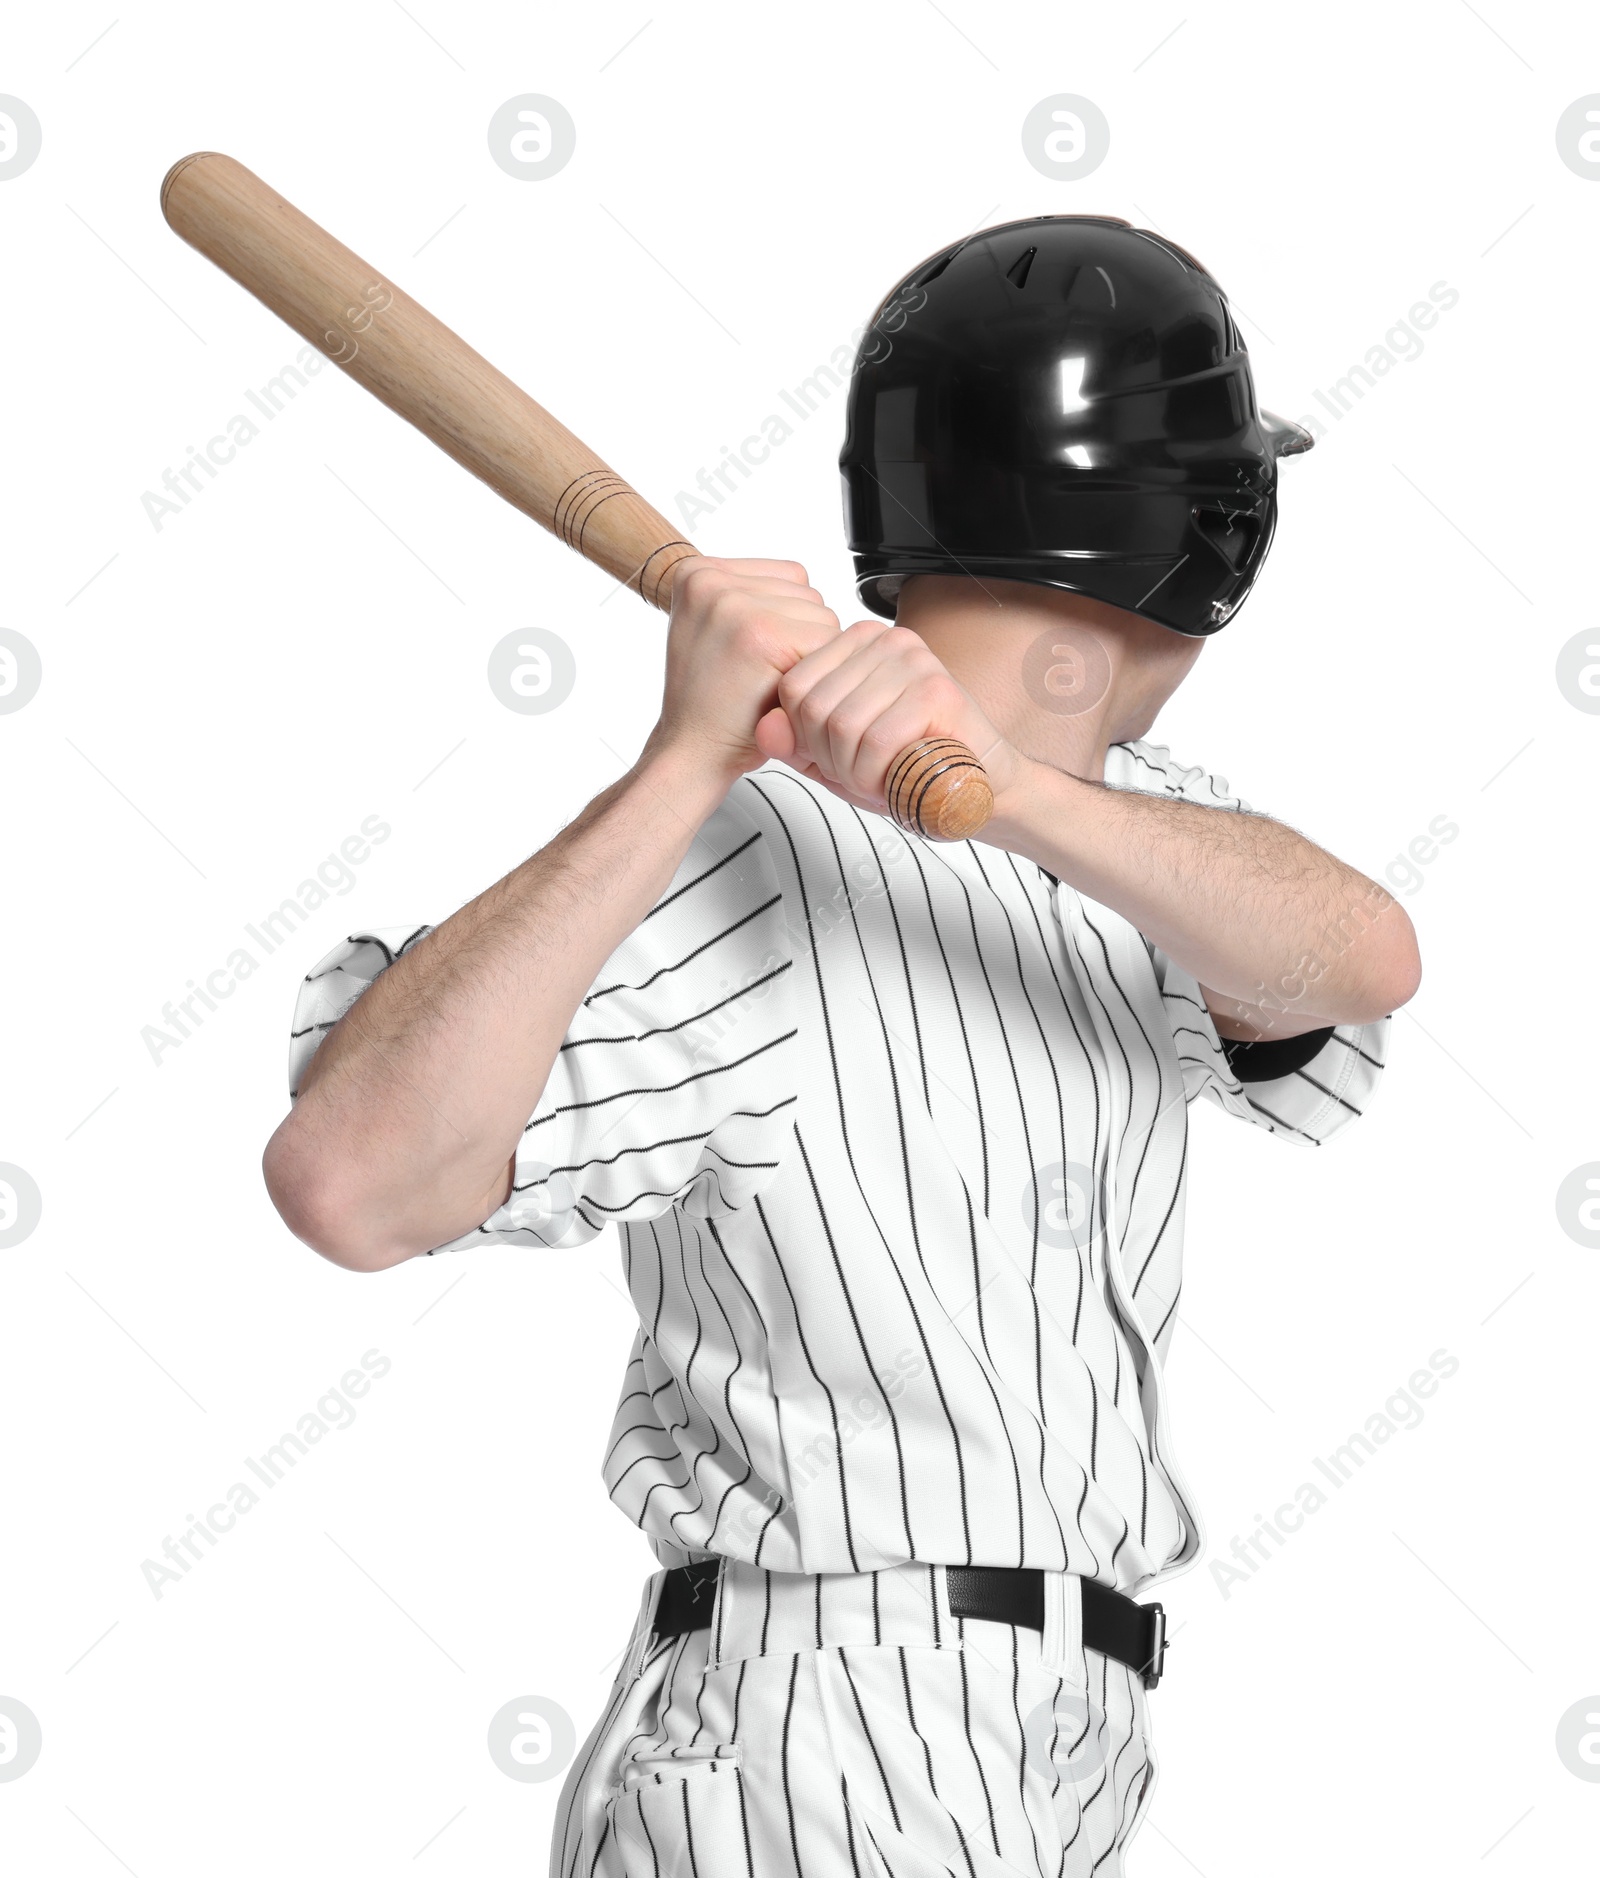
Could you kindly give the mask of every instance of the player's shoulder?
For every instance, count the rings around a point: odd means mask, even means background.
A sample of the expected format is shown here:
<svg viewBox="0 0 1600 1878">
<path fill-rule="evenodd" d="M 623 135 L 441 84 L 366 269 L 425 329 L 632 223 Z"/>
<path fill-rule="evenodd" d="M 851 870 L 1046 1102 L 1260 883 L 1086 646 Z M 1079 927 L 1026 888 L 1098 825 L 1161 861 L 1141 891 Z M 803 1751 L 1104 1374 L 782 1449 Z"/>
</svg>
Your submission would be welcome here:
<svg viewBox="0 0 1600 1878">
<path fill-rule="evenodd" d="M 824 852 L 853 845 L 861 839 L 871 840 L 873 829 L 895 826 L 885 818 L 859 811 L 815 780 L 774 761 L 737 779 L 723 806 L 763 832 L 770 845 L 805 852 Z"/>
<path fill-rule="evenodd" d="M 714 812 L 703 822 L 667 890 L 647 919 L 659 927 L 683 928 L 715 922 L 726 924 L 767 904 L 784 891 L 828 891 L 831 879 L 849 866 L 861 841 L 871 841 L 863 826 L 881 819 L 862 816 L 819 784 L 773 762 L 736 780 Z M 880 825 L 897 834 L 890 822 Z"/>
<path fill-rule="evenodd" d="M 712 935 L 739 928 L 758 918 L 761 909 L 775 900 L 776 884 L 765 832 L 735 787 L 700 825 L 664 892 L 623 947 L 642 946 L 648 952 L 690 952 Z"/>
<path fill-rule="evenodd" d="M 905 856 L 908 838 L 889 818 L 857 809 L 815 781 L 775 761 L 739 779 L 730 791 L 726 804 L 763 835 L 766 849 L 786 891 L 793 891 L 809 904 L 845 884 L 879 880 L 885 867 Z"/>
<path fill-rule="evenodd" d="M 1188 765 L 1175 759 L 1169 747 L 1144 739 L 1135 739 L 1112 745 L 1106 756 L 1105 781 L 1113 787 L 1171 796 L 1213 807 L 1242 808 L 1242 799 L 1233 793 L 1227 778 L 1202 766 Z"/>
</svg>

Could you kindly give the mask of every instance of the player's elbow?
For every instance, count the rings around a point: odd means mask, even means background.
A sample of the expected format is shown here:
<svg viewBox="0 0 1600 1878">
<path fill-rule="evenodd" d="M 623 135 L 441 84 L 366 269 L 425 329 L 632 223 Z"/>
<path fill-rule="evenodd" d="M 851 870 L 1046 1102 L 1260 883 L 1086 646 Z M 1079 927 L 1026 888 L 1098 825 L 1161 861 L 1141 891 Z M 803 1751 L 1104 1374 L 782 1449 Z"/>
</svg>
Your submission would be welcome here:
<svg viewBox="0 0 1600 1878">
<path fill-rule="evenodd" d="M 1368 956 L 1361 1001 L 1367 1008 L 1354 1021 L 1371 1022 L 1397 1011 L 1414 997 L 1421 985 L 1422 967 L 1417 935 L 1409 916 L 1396 903 L 1387 908 L 1381 924 L 1368 937 L 1382 940 Z"/>
<path fill-rule="evenodd" d="M 1389 1013 L 1397 1010 L 1410 1001 L 1420 988 L 1422 977 L 1422 968 L 1419 950 L 1413 934 L 1412 942 L 1405 958 L 1395 969 L 1391 992 L 1385 1002 Z"/>
<path fill-rule="evenodd" d="M 387 1228 L 383 1211 L 339 1163 L 307 1139 L 305 1129 L 296 1126 L 296 1112 L 291 1112 L 269 1141 L 263 1155 L 263 1174 L 269 1197 L 288 1229 L 319 1255 L 350 1271 L 371 1272 L 387 1269 L 413 1255 L 419 1248 L 399 1242 Z"/>
</svg>

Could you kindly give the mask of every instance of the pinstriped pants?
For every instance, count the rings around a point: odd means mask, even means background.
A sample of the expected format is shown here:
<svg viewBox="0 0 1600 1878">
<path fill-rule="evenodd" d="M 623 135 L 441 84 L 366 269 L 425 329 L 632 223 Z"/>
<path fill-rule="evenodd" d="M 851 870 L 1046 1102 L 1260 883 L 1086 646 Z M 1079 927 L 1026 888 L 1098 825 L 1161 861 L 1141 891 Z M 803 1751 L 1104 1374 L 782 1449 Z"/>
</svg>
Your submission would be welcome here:
<svg viewBox="0 0 1600 1878">
<path fill-rule="evenodd" d="M 566 1777 L 552 1847 L 551 1878 L 1072 1878 L 1122 1878 L 1124 1848 L 1147 1811 L 1155 1778 L 1142 1681 L 1123 1665 L 1082 1647 L 1079 1579 L 1047 1571 L 1045 1633 L 950 1615 L 942 1567 L 910 1565 L 864 1574 L 772 1573 L 733 1560 L 723 1563 L 710 1627 L 664 1640 L 651 1627 L 663 1573 L 652 1576 L 606 1709 Z"/>
</svg>

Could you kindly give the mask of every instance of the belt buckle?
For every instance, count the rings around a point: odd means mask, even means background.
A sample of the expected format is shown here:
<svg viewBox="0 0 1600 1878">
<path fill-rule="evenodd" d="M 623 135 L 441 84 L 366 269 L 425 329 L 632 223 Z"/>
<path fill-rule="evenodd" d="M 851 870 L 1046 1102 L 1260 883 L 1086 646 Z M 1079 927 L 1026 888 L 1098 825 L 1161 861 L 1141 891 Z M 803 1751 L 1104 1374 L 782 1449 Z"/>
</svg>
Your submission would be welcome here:
<svg viewBox="0 0 1600 1878">
<path fill-rule="evenodd" d="M 1167 1642 L 1166 1618 L 1163 1605 L 1157 1601 L 1144 1607 L 1150 1614 L 1150 1642 L 1147 1656 L 1140 1672 L 1145 1690 L 1152 1690 L 1157 1687 L 1164 1669 L 1164 1659 Z"/>
</svg>

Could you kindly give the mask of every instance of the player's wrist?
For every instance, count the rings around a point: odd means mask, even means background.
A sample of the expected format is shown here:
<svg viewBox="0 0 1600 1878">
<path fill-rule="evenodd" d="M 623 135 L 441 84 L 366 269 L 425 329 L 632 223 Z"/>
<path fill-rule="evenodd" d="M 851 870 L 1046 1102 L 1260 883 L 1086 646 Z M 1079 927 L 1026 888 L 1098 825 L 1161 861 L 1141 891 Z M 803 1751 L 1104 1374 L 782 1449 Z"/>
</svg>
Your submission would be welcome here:
<svg viewBox="0 0 1600 1878">
<path fill-rule="evenodd" d="M 750 766 L 737 751 L 706 735 L 662 722 L 655 727 L 632 771 L 633 777 L 682 807 L 684 813 L 700 820 L 715 809 L 736 779 Z"/>
<path fill-rule="evenodd" d="M 1006 742 L 982 758 L 994 799 L 994 809 L 976 839 L 1012 852 L 1025 854 L 1029 843 L 1040 827 L 1042 798 L 1051 774 L 1045 765 L 1027 757 Z"/>
<path fill-rule="evenodd" d="M 1085 780 L 1012 750 L 1006 764 L 988 763 L 995 800 L 994 812 L 978 839 L 1032 861 L 1059 875 L 1074 849 L 1073 831 L 1085 815 L 1093 815 L 1103 792 Z"/>
</svg>

